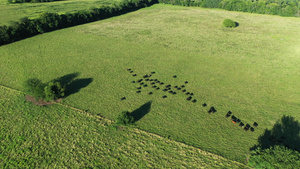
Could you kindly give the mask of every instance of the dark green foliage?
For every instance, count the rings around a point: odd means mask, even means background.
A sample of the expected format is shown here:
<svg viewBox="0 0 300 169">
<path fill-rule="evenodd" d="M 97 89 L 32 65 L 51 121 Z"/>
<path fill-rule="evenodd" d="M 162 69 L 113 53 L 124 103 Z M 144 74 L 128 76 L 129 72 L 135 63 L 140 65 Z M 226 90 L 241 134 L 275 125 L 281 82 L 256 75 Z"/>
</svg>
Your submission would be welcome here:
<svg viewBox="0 0 300 169">
<path fill-rule="evenodd" d="M 8 3 L 35 3 L 48 2 L 61 1 L 59 0 L 7 0 Z"/>
<path fill-rule="evenodd" d="M 219 8 L 220 8 L 232 11 L 240 11 L 247 12 L 264 14 L 268 14 L 284 16 L 297 16 L 299 12 L 299 3 L 297 0 L 283 1 L 285 0 L 279 1 L 272 0 L 264 1 L 256 1 L 236 0 L 224 0 L 219 3 Z"/>
<path fill-rule="evenodd" d="M 60 82 L 50 82 L 45 86 L 44 90 L 45 98 L 46 101 L 49 101 L 57 99 L 63 97 L 65 95 L 64 91 L 65 91 L 64 87 L 61 86 Z"/>
<path fill-rule="evenodd" d="M 223 22 L 223 26 L 232 28 L 236 27 L 236 23 L 230 19 L 225 19 Z"/>
<path fill-rule="evenodd" d="M 64 93 L 65 89 L 64 86 L 61 85 L 60 82 L 56 82 L 42 83 L 42 81 L 36 78 L 32 78 L 27 80 L 24 85 L 25 91 L 27 93 L 35 97 L 36 100 L 40 100 L 38 99 L 49 101 L 63 97 L 66 94 Z"/>
<path fill-rule="evenodd" d="M 25 91 L 26 92 L 31 95 L 35 97 L 36 100 L 45 98 L 45 96 L 44 89 L 46 85 L 40 80 L 36 78 L 31 78 L 33 79 L 28 79 L 25 83 L 24 85 Z"/>
<path fill-rule="evenodd" d="M 294 151 L 283 146 L 276 145 L 276 146 L 266 149 L 263 150 L 259 148 L 253 151 L 249 160 L 248 163 L 249 166 L 257 168 L 280 168 L 291 169 L 300 168 L 300 153 L 296 151 Z"/>
<path fill-rule="evenodd" d="M 126 111 L 122 111 L 124 112 L 121 112 L 116 120 L 116 123 L 119 124 L 125 125 L 130 124 L 132 124 L 134 122 L 134 118 L 130 115 L 130 112 Z"/>
</svg>

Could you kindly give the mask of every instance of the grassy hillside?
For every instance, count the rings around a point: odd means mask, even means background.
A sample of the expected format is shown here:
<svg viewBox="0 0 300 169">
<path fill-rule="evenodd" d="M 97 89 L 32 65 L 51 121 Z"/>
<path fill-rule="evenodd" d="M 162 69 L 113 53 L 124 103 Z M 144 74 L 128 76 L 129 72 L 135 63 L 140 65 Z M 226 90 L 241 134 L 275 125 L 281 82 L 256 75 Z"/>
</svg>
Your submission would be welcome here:
<svg viewBox="0 0 300 169">
<path fill-rule="evenodd" d="M 52 2 L 44 3 L 34 3 L 12 4 L 7 4 L 5 0 L 0 0 L 0 26 L 3 25 L 8 25 L 13 21 L 17 21 L 21 18 L 24 17 L 33 18 L 38 17 L 41 13 L 45 12 L 56 13 L 63 14 L 61 13 L 73 12 L 81 10 L 85 10 L 90 8 L 93 7 L 98 7 L 102 5 L 110 5 L 114 3 L 120 2 L 120 0 L 68 0 Z"/>
<path fill-rule="evenodd" d="M 140 112 L 140 119 L 136 123 L 136 127 L 176 140 L 180 141 L 240 162 L 246 162 L 249 153 L 249 149 L 257 143 L 257 138 L 263 133 L 266 128 L 272 128 L 276 121 L 284 115 L 290 115 L 300 121 L 300 94 L 298 88 L 300 78 L 299 73 L 300 55 L 299 44 L 300 28 L 299 19 L 273 16 L 214 10 L 163 5 L 160 4 L 122 16 L 58 31 L 48 33 L 0 47 L 0 61 L 4 66 L 0 66 L 0 84 L 22 90 L 22 82 L 29 78 L 36 77 L 45 81 L 79 72 L 77 86 L 69 96 L 64 99 L 63 103 L 86 110 L 95 115 L 97 114 L 114 120 L 122 110 Z M 187 96 L 181 91 L 177 91 L 177 95 L 167 94 L 161 90 L 154 90 L 150 85 L 137 94 L 135 89 L 141 85 L 130 83 L 153 71 L 157 72 L 152 76 L 167 84 L 182 86 L 186 80 L 190 82 L 185 87 L 188 92 L 193 92 L 197 102 L 186 101 Z M 252 125 L 255 121 L 259 124 L 254 132 L 244 130 L 224 117 L 229 110 L 244 123 Z M 239 23 L 238 27 L 234 29 L 223 28 L 222 23 L 225 18 L 229 18 Z M 212 105 L 216 108 L 218 112 L 212 114 L 206 113 Z M 126 69 L 131 69 L 138 75 L 134 77 Z M 206 103 L 208 107 L 202 107 L 202 103 Z M 151 91 L 154 95 L 147 95 Z M 119 100 L 125 96 L 126 100 Z M 163 94 L 168 97 L 163 99 Z"/>
<path fill-rule="evenodd" d="M 53 105 L 49 107 L 39 107 L 28 102 L 24 102 L 24 95 L 4 88 L 0 87 L 0 153 L 0 168 L 18 168 L 26 166 L 26 168 L 63 168 L 67 167 L 76 168 L 96 167 L 107 168 L 139 168 L 143 167 L 164 168 L 192 167 L 233 168 L 240 168 L 245 166 L 240 164 L 186 145 L 181 144 L 173 141 L 132 128 L 115 128 L 110 125 L 110 121 L 93 116 L 85 112 L 73 110 L 60 105 Z"/>
</svg>

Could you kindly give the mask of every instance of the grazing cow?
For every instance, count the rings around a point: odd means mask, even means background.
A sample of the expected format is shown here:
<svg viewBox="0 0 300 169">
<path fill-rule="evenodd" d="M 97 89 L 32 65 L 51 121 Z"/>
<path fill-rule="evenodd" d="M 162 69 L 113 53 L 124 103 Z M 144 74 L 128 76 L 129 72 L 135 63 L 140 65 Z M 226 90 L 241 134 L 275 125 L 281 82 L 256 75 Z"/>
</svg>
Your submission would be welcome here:
<svg viewBox="0 0 300 169">
<path fill-rule="evenodd" d="M 147 84 L 145 84 L 144 87 L 147 87 Z"/>
<path fill-rule="evenodd" d="M 139 90 L 137 91 L 135 92 L 137 93 L 141 93 L 141 91 Z"/>
<path fill-rule="evenodd" d="M 150 92 L 148 94 L 150 95 L 154 93 Z"/>
<path fill-rule="evenodd" d="M 157 87 L 156 90 L 159 90 L 161 88 Z"/>
<path fill-rule="evenodd" d="M 192 98 L 191 96 L 186 99 L 186 100 L 190 101 Z"/>
<path fill-rule="evenodd" d="M 239 125 L 241 127 L 245 126 L 243 125 L 245 124 L 241 122 Z"/>
<path fill-rule="evenodd" d="M 141 87 L 137 87 L 137 89 L 141 89 Z"/>
<path fill-rule="evenodd" d="M 195 98 L 192 102 L 194 103 L 198 101 L 196 100 Z"/>
<path fill-rule="evenodd" d="M 167 98 L 167 96 L 165 95 L 163 96 L 161 97 L 163 98 Z"/>
<path fill-rule="evenodd" d="M 127 97 L 122 97 L 121 100 L 125 100 L 126 98 Z"/>
<path fill-rule="evenodd" d="M 137 74 L 133 74 L 132 76 L 137 76 Z"/>
<path fill-rule="evenodd" d="M 186 86 L 183 85 L 180 87 L 184 88 Z"/>
<path fill-rule="evenodd" d="M 182 89 L 182 92 L 186 92 L 185 88 L 183 91 Z"/>
<path fill-rule="evenodd" d="M 230 115 L 233 113 L 230 111 L 226 114 L 225 118 L 226 116 L 227 118 L 231 116 Z"/>
<path fill-rule="evenodd" d="M 254 122 L 253 126 L 256 127 L 258 126 L 258 123 Z"/>
<path fill-rule="evenodd" d="M 208 105 L 205 103 L 203 103 L 202 106 L 205 107 Z"/>
<path fill-rule="evenodd" d="M 131 71 L 130 67 L 129 69 L 126 70 Z"/>
<path fill-rule="evenodd" d="M 208 112 L 211 113 L 215 113 L 217 110 L 213 107 L 211 107 Z"/>
<path fill-rule="evenodd" d="M 173 78 L 176 78 L 178 76 L 174 75 Z"/>
<path fill-rule="evenodd" d="M 191 93 L 187 92 L 186 95 L 189 95 Z"/>
<path fill-rule="evenodd" d="M 132 83 L 135 83 L 135 81 L 132 81 Z"/>
<path fill-rule="evenodd" d="M 189 81 L 185 81 L 185 84 L 189 83 L 187 82 Z"/>
</svg>

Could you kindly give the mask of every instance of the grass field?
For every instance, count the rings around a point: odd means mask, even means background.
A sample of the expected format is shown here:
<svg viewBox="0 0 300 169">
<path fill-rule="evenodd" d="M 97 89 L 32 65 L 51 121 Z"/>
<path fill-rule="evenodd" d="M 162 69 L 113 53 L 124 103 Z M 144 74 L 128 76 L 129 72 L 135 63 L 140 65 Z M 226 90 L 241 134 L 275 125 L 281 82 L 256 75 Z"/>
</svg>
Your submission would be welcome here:
<svg viewBox="0 0 300 169">
<path fill-rule="evenodd" d="M 175 140 L 183 142 L 230 159 L 245 163 L 249 153 L 249 148 L 257 143 L 257 138 L 263 133 L 266 128 L 272 128 L 275 122 L 284 115 L 290 115 L 300 120 L 299 110 L 300 106 L 299 74 L 300 56 L 300 28 L 299 19 L 282 17 L 196 8 L 192 8 L 164 5 L 160 4 L 121 16 L 97 22 L 44 34 L 31 38 L 0 47 L 1 76 L 0 81 L 2 85 L 22 90 L 22 83 L 29 78 L 36 77 L 46 81 L 77 72 L 81 74 L 76 78 L 84 82 L 88 77 L 93 79 L 92 83 L 81 84 L 81 88 L 63 100 L 63 104 L 67 104 L 110 119 L 115 119 L 121 111 L 126 110 L 132 111 L 145 109 L 149 110 L 140 120 L 135 123 L 136 127 Z M 178 91 L 177 95 L 167 94 L 167 98 L 163 99 L 164 92 L 160 90 L 156 91 L 149 87 L 137 94 L 136 89 L 139 85 L 129 82 L 155 70 L 153 77 L 168 84 L 177 85 L 182 85 L 184 81 L 189 81 L 185 89 L 193 93 L 198 102 L 192 103 L 186 100 L 186 95 Z M 254 132 L 244 130 L 224 117 L 229 110 L 244 123 L 252 125 L 254 121 L 259 124 Z M 229 18 L 239 23 L 239 27 L 232 29 L 223 28 L 222 23 L 225 18 Z M 212 106 L 216 108 L 217 112 L 213 114 L 207 114 L 208 109 Z M 134 77 L 125 70 L 130 67 L 138 76 Z M 148 91 L 153 91 L 154 95 L 147 95 Z M 202 103 L 207 103 L 208 107 L 202 107 Z M 119 100 L 125 96 L 126 100 Z"/>
<path fill-rule="evenodd" d="M 243 165 L 183 144 L 132 128 L 113 128 L 109 120 L 105 120 L 81 111 L 77 111 L 60 105 L 53 105 L 49 107 L 37 107 L 28 102 L 24 102 L 24 95 L 17 92 L 0 87 L 0 156 L 0 168 L 18 168 L 26 166 L 26 168 L 64 168 L 68 167 L 75 168 L 93 168 L 97 167 L 106 168 L 142 168 L 146 167 L 159 168 L 198 167 L 225 168 L 245 168 Z"/>
<path fill-rule="evenodd" d="M 73 12 L 82 10 L 86 10 L 92 7 L 99 7 L 102 5 L 110 5 L 121 1 L 119 0 L 68 0 L 52 2 L 44 3 L 34 3 L 12 4 L 7 4 L 7 0 L 0 0 L 0 26 L 5 25 L 10 25 L 12 20 L 13 21 L 17 21 L 23 17 L 27 17 L 31 19 L 37 17 L 42 13 L 45 12 L 56 13 L 63 14 L 61 13 Z"/>
</svg>

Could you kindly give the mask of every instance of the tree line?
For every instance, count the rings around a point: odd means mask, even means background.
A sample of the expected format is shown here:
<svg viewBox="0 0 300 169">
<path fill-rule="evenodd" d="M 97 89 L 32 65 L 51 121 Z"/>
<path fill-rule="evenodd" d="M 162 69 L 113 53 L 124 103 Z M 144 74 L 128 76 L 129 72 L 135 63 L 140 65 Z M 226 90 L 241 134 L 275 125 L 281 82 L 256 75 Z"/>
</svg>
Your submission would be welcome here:
<svg viewBox="0 0 300 169">
<path fill-rule="evenodd" d="M 7 0 L 8 3 L 35 3 L 48 2 L 61 1 L 59 0 Z"/>
<path fill-rule="evenodd" d="M 26 17 L 19 20 L 21 21 L 16 22 L 9 26 L 0 26 L 0 45 L 8 44 L 9 43 L 30 37 L 47 32 L 55 30 L 69 27 L 90 22 L 100 20 L 134 11 L 139 9 L 145 7 L 152 5 L 159 2 L 156 0 L 126 0 L 120 3 L 110 6 L 102 6 L 99 8 L 92 8 L 88 10 L 84 10 L 78 11 L 74 13 L 59 14 L 55 13 L 43 13 L 37 18 L 33 19 L 29 19 Z"/>
<path fill-rule="evenodd" d="M 195 6 L 209 8 L 218 8 L 225 9 L 231 11 L 238 11 L 254 13 L 265 14 L 277 15 L 284 16 L 294 16 L 299 17 L 300 15 L 300 4 L 298 0 L 159 0 L 159 3 L 171 4 L 175 5 L 188 6 Z"/>
</svg>

